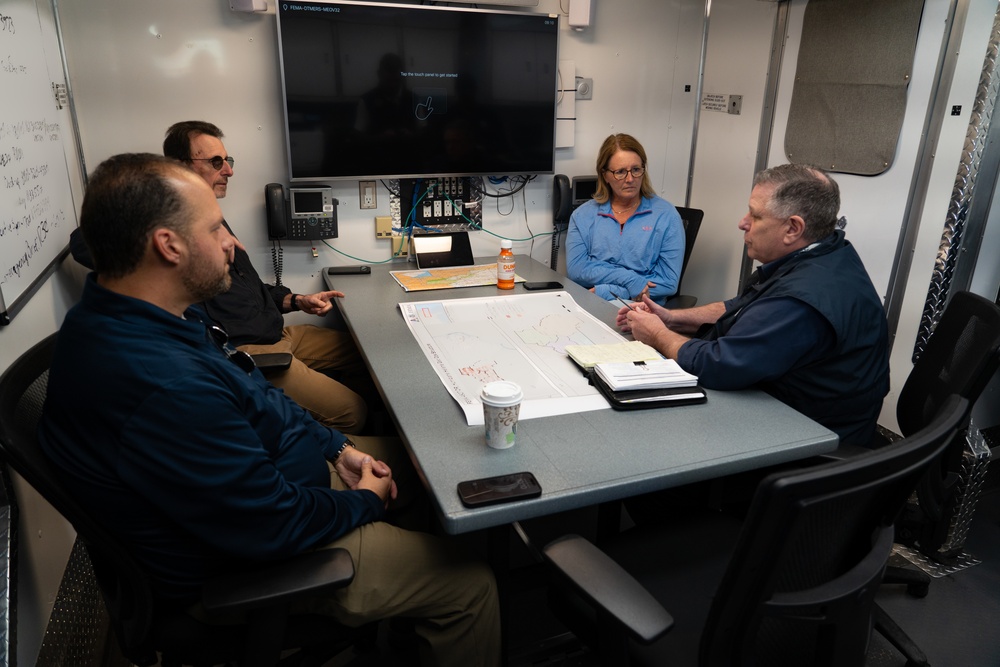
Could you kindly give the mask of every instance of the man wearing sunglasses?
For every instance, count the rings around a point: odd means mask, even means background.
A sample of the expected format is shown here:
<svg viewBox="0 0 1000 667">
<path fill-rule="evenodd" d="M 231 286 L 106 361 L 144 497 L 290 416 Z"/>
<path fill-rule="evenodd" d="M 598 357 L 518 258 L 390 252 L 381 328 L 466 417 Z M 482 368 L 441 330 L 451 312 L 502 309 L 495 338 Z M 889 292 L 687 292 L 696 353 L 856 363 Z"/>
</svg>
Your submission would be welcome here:
<svg viewBox="0 0 1000 667">
<path fill-rule="evenodd" d="M 356 434 L 362 430 L 367 420 L 368 406 L 358 391 L 376 401 L 377 392 L 351 336 L 343 331 L 309 325 L 284 326 L 283 314 L 298 310 L 322 317 L 333 308 L 332 299 L 345 296 L 340 291 L 325 291 L 312 294 L 295 294 L 287 287 L 267 284 L 261 280 L 242 244 L 236 239 L 235 256 L 229 268 L 232 287 L 201 304 L 211 319 L 224 329 L 232 345 L 249 354 L 288 353 L 292 355 L 291 365 L 285 371 L 269 371 L 268 379 L 306 409 L 320 422 L 346 433 Z M 222 143 L 223 132 L 214 124 L 202 121 L 183 121 L 173 125 L 167 130 L 163 145 L 164 155 L 185 163 L 209 185 L 217 199 L 225 198 L 235 162 Z M 71 236 L 71 250 L 75 259 L 89 268 L 94 267 L 78 229 Z M 334 373 L 351 387 L 331 378 L 327 373 Z M 224 227 L 233 233 L 227 222 L 223 221 Z"/>
<path fill-rule="evenodd" d="M 79 224 L 97 268 L 88 276 L 82 298 L 66 315 L 53 358 L 38 437 L 63 487 L 83 508 L 126 543 L 146 571 L 158 605 L 169 605 L 212 623 L 199 601 L 204 582 L 219 575 L 326 546 L 346 548 L 353 558 L 356 575 L 351 585 L 318 598 L 295 603 L 293 613 L 324 613 L 351 627 L 395 616 L 412 618 L 434 665 L 497 667 L 500 662 L 499 610 L 495 582 L 487 565 L 459 555 L 445 540 L 385 523 L 386 513 L 420 490 L 397 439 L 355 436 L 357 447 L 341 433 L 318 423 L 236 352 L 195 305 L 228 288 L 234 244 L 212 191 L 193 171 L 163 156 L 134 154 L 110 157 L 90 175 Z"/>
</svg>

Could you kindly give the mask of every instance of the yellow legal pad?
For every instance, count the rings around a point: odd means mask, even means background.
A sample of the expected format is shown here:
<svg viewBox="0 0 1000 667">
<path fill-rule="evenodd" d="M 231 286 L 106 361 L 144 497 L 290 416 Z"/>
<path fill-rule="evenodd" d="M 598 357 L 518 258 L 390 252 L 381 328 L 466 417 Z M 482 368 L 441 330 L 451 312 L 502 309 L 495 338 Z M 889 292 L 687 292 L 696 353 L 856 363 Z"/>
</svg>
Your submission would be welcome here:
<svg viewBox="0 0 1000 667">
<path fill-rule="evenodd" d="M 586 369 L 592 368 L 597 363 L 615 363 L 659 360 L 663 358 L 655 349 L 639 341 L 626 341 L 621 343 L 605 344 L 577 345 L 567 345 L 564 350 L 577 364 Z"/>
</svg>

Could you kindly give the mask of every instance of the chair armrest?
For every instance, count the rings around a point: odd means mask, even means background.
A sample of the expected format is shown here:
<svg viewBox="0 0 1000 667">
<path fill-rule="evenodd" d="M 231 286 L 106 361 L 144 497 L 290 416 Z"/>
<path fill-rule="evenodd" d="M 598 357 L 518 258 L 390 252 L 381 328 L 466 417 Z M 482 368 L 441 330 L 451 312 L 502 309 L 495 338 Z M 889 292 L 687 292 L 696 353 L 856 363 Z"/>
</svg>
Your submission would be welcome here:
<svg viewBox="0 0 1000 667">
<path fill-rule="evenodd" d="M 265 374 L 270 371 L 279 371 L 286 370 L 290 367 L 292 359 L 292 354 L 285 352 L 283 353 L 262 353 L 251 355 L 257 368 Z"/>
<path fill-rule="evenodd" d="M 548 562 L 564 575 L 574 589 L 592 604 L 616 620 L 635 640 L 645 644 L 653 642 L 669 630 L 673 624 L 673 618 L 642 585 L 602 551 L 585 539 L 576 535 L 567 535 L 552 542 L 543 549 L 544 556 Z"/>
<path fill-rule="evenodd" d="M 206 583 L 203 588 L 202 603 L 208 612 L 242 612 L 279 604 L 285 604 L 307 598 L 312 598 L 332 590 L 344 587 L 351 583 L 354 577 L 353 561 L 348 550 L 335 548 L 307 552 L 286 560 L 257 569 L 218 577 Z"/>
<path fill-rule="evenodd" d="M 694 307 L 697 303 L 697 296 L 676 294 L 667 298 L 665 302 L 665 307 L 668 309 L 686 309 Z"/>
<path fill-rule="evenodd" d="M 835 450 L 815 456 L 813 460 L 822 463 L 847 460 L 865 454 L 871 453 L 874 450 L 861 446 L 840 444 Z"/>
</svg>

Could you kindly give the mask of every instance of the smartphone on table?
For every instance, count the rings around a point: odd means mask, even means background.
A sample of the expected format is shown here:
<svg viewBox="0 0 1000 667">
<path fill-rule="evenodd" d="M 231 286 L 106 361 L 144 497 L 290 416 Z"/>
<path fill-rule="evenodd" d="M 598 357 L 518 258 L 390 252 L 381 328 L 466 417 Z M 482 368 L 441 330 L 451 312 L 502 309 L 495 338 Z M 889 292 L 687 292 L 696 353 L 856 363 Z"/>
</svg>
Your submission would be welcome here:
<svg viewBox="0 0 1000 667">
<path fill-rule="evenodd" d="M 519 472 L 510 474 L 462 482 L 458 483 L 458 493 L 463 504 L 470 508 L 529 498 L 539 497 L 541 493 L 541 487 L 532 473 L 528 472 Z"/>
</svg>

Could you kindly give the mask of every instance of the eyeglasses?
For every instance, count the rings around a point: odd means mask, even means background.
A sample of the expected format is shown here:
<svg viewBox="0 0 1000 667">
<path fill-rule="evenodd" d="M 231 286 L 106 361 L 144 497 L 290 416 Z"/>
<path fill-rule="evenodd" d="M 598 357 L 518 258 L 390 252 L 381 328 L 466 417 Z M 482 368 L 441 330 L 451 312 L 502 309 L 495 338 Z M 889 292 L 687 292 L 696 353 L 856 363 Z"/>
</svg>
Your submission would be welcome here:
<svg viewBox="0 0 1000 667">
<path fill-rule="evenodd" d="M 208 326 L 208 330 L 213 340 L 221 349 L 229 360 L 233 362 L 242 370 L 249 374 L 257 367 L 251 355 L 244 351 L 235 349 L 229 344 L 228 335 L 225 330 L 217 325 Z"/>
<path fill-rule="evenodd" d="M 645 169 L 642 165 L 639 167 L 634 167 L 630 169 L 622 169 L 614 170 L 606 169 L 603 171 L 609 172 L 614 176 L 616 180 L 624 180 L 630 172 L 634 178 L 638 179 L 643 176 Z"/>
<path fill-rule="evenodd" d="M 209 161 L 214 169 L 219 170 L 223 169 L 223 164 L 226 163 L 233 169 L 235 160 L 232 156 L 223 157 L 217 155 L 210 158 L 191 158 L 191 161 Z"/>
</svg>

